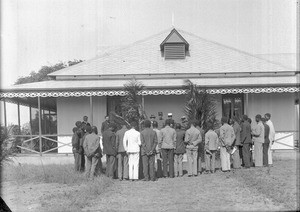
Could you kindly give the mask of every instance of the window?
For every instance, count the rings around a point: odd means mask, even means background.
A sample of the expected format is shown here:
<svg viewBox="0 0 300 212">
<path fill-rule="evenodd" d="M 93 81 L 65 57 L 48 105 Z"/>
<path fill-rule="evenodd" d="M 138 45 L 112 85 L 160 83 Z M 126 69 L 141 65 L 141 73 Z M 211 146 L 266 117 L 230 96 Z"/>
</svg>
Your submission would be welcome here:
<svg viewBox="0 0 300 212">
<path fill-rule="evenodd" d="M 227 94 L 229 95 L 223 95 L 222 102 L 222 114 L 230 119 L 234 117 L 235 116 L 241 119 L 244 112 L 244 99 L 243 94 L 231 94 L 233 95 Z"/>
</svg>

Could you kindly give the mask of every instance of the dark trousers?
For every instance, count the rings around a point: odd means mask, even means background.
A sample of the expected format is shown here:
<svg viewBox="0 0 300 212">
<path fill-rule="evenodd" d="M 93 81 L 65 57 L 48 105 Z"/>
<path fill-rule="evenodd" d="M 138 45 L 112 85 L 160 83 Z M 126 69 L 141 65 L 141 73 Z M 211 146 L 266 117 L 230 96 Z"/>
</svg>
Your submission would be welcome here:
<svg viewBox="0 0 300 212">
<path fill-rule="evenodd" d="M 80 154 L 80 160 L 81 158 L 80 162 L 81 168 L 80 166 L 80 171 L 84 172 L 85 170 L 85 156 L 82 152 L 82 154 Z"/>
<path fill-rule="evenodd" d="M 112 178 L 114 178 L 115 166 L 116 157 L 113 155 L 106 155 L 106 176 Z"/>
<path fill-rule="evenodd" d="M 156 177 L 159 178 L 163 177 L 162 164 L 162 159 L 160 155 L 160 153 L 159 153 L 157 154 L 156 155 Z"/>
<path fill-rule="evenodd" d="M 103 172 L 103 167 L 101 158 L 99 158 L 96 168 L 95 173 L 96 176 L 100 176 Z"/>
<path fill-rule="evenodd" d="M 73 151 L 75 162 L 75 171 L 80 171 L 81 169 L 81 156 L 77 151 Z"/>
<path fill-rule="evenodd" d="M 154 168 L 155 160 L 155 154 L 154 154 L 150 156 L 146 155 L 143 155 L 142 158 L 143 166 L 143 170 L 144 178 L 148 180 L 149 180 L 149 172 L 150 174 L 150 178 L 151 180 L 155 180 L 155 166 Z"/>
<path fill-rule="evenodd" d="M 163 173 L 164 177 L 168 177 L 168 165 L 169 167 L 169 177 L 173 178 L 174 176 L 174 149 L 162 149 L 163 166 Z"/>
<path fill-rule="evenodd" d="M 242 161 L 241 165 L 244 166 L 243 152 L 242 148 L 243 150 L 243 146 L 238 146 L 239 148 L 239 153 L 240 157 L 242 160 Z"/>
<path fill-rule="evenodd" d="M 83 147 L 81 146 L 80 148 L 81 150 L 79 154 L 80 154 L 80 171 L 83 172 L 85 171 L 85 157 Z"/>
<path fill-rule="evenodd" d="M 263 164 L 264 166 L 268 166 L 268 153 L 269 143 L 263 143 Z"/>
<path fill-rule="evenodd" d="M 201 142 L 198 147 L 198 151 L 197 160 L 198 164 L 197 162 L 197 168 L 198 172 L 202 173 L 202 161 L 205 161 L 204 147 L 205 143 L 203 142 Z"/>
<path fill-rule="evenodd" d="M 251 164 L 251 160 L 250 157 L 251 159 L 250 146 L 252 144 L 243 144 L 242 153 L 243 151 L 242 155 L 243 153 L 243 159 L 244 165 L 246 168 L 250 168 Z"/>
</svg>

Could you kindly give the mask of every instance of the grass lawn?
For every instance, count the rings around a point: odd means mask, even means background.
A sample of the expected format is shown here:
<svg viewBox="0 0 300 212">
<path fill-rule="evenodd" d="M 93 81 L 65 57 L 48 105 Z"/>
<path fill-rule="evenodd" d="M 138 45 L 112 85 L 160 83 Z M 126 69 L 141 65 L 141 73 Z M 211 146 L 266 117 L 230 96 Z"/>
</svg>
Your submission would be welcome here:
<svg viewBox="0 0 300 212">
<path fill-rule="evenodd" d="M 297 163 L 295 160 L 276 160 L 273 167 L 267 168 L 256 168 L 235 170 L 229 173 L 223 173 L 219 171 L 214 174 L 203 174 L 197 177 L 187 178 L 189 177 L 159 179 L 155 182 L 147 182 L 139 181 L 135 182 L 112 180 L 102 176 L 92 181 L 86 180 L 83 174 L 74 173 L 72 165 L 55 165 L 35 166 L 31 165 L 15 166 L 4 165 L 2 179 L 2 197 L 12 211 L 137 211 L 241 211 L 270 211 L 297 210 L 297 199 L 299 192 Z"/>
</svg>

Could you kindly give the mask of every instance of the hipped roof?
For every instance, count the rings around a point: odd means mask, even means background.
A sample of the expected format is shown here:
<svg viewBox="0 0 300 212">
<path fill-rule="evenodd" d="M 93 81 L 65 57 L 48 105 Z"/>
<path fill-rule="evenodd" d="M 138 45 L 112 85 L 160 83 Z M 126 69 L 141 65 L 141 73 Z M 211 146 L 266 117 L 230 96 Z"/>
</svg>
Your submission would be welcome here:
<svg viewBox="0 0 300 212">
<path fill-rule="evenodd" d="M 70 93 L 58 93 L 61 92 L 74 92 L 69 95 L 91 95 L 80 91 L 99 91 L 94 95 L 106 95 L 108 90 L 112 91 L 108 95 L 119 95 L 124 85 L 130 79 L 135 78 L 143 83 L 147 89 L 167 89 L 160 94 L 168 94 L 183 88 L 185 79 L 190 79 L 193 83 L 206 88 L 211 88 L 212 93 L 249 92 L 299 92 L 299 82 L 297 79 L 299 72 L 292 68 L 250 54 L 215 42 L 204 39 L 179 29 L 178 32 L 189 44 L 189 54 L 184 60 L 166 60 L 162 57 L 160 46 L 167 37 L 175 29 L 170 29 L 122 48 L 114 50 L 94 58 L 49 74 L 57 80 L 15 85 L 7 89 L 2 89 L 1 97 L 30 96 L 68 96 Z M 154 92 L 150 91 L 147 93 L 151 94 Z M 278 87 L 275 89 L 270 87 Z M 237 92 L 236 88 L 240 88 Z"/>
<path fill-rule="evenodd" d="M 275 72 L 294 71 L 293 69 L 258 57 L 242 51 L 208 40 L 202 38 L 182 30 L 177 30 L 189 44 L 190 48 L 190 55 L 183 60 L 165 60 L 161 55 L 160 45 L 169 34 L 171 30 L 167 30 L 160 33 L 117 50 L 106 53 L 100 56 L 50 74 L 48 75 L 57 77 L 64 76 L 80 76 L 103 75 L 107 76 L 122 75 L 133 75 L 142 73 L 147 74 L 157 74 L 212 73 L 266 72 Z"/>
</svg>

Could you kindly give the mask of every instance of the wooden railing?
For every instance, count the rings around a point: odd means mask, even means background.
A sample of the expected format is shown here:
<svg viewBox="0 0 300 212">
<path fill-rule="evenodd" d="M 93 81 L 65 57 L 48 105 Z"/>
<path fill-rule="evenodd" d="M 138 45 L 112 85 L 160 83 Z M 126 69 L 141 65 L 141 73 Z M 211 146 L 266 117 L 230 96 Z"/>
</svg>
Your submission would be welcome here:
<svg viewBox="0 0 300 212">
<path fill-rule="evenodd" d="M 72 136 L 72 134 L 47 134 L 43 135 L 41 134 L 39 135 L 14 135 L 11 137 L 15 138 L 22 137 L 20 138 L 28 137 L 29 139 L 23 141 L 22 144 L 22 145 L 31 141 L 38 139 L 39 141 L 39 151 L 34 150 L 23 146 L 17 145 L 18 148 L 29 151 L 30 152 L 38 154 L 41 156 L 44 154 L 60 148 L 65 146 L 69 146 L 72 147 L 72 142 L 66 143 L 48 137 L 56 137 L 58 138 L 60 136 Z M 42 150 L 42 144 L 43 140 L 42 139 L 48 140 L 49 141 L 54 142 L 62 145 L 43 151 Z"/>
<path fill-rule="evenodd" d="M 30 152 L 38 154 L 41 156 L 44 154 L 60 148 L 65 146 L 69 146 L 72 147 L 72 142 L 66 143 L 62 142 L 57 139 L 57 140 L 48 137 L 56 137 L 58 138 L 60 136 L 72 136 L 72 134 L 48 134 L 42 135 L 14 135 L 11 137 L 15 138 L 20 137 L 25 138 L 23 137 L 27 137 L 29 138 L 21 143 L 24 144 L 34 140 L 39 139 L 39 151 L 34 150 L 23 146 L 17 145 L 18 148 L 26 150 Z M 282 142 L 283 139 L 293 136 L 299 132 L 295 131 L 279 131 L 275 133 L 288 133 L 287 135 L 279 138 L 274 141 L 274 142 L 288 147 L 294 149 L 298 150 L 299 148 L 297 144 L 298 141 L 299 143 L 298 139 L 293 139 L 294 141 L 294 145 L 292 146 Z M 42 139 L 48 140 L 52 142 L 54 142 L 62 145 L 43 151 L 42 150 Z"/>
</svg>

